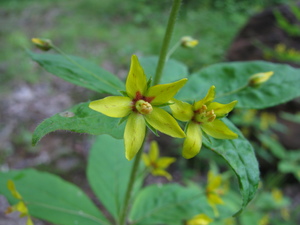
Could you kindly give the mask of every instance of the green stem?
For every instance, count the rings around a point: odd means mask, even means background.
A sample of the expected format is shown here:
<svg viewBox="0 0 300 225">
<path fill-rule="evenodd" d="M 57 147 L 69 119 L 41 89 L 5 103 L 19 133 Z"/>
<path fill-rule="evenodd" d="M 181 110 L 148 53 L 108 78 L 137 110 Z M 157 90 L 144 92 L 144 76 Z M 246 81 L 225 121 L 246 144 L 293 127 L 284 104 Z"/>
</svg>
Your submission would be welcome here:
<svg viewBox="0 0 300 225">
<path fill-rule="evenodd" d="M 132 167 L 129 181 L 126 192 L 125 197 L 124 203 L 122 211 L 120 215 L 120 219 L 119 224 L 122 225 L 126 225 L 126 217 L 128 213 L 129 205 L 133 187 L 138 169 L 139 165 L 139 164 L 143 150 L 143 145 L 144 147 L 145 139 L 143 143 L 143 144 L 138 152 L 135 157 L 133 166 Z M 146 137 L 147 135 L 147 130 L 145 136 Z"/>
<path fill-rule="evenodd" d="M 173 0 L 173 3 L 168 22 L 167 27 L 163 41 L 158 63 L 155 74 L 153 83 L 154 85 L 158 84 L 161 78 L 164 65 L 166 61 L 167 53 L 172 35 L 173 33 L 174 27 L 179 9 L 180 8 L 181 0 Z M 145 140 L 144 140 L 143 144 L 141 148 L 135 157 L 133 167 L 132 167 L 129 181 L 126 192 L 125 197 L 124 203 L 122 211 L 120 215 L 120 219 L 119 224 L 122 225 L 126 225 L 126 222 L 129 206 L 131 196 L 134 183 L 136 178 L 136 174 L 138 170 L 139 164 L 140 161 Z M 146 137 L 147 135 L 147 131 L 145 136 Z"/>
<path fill-rule="evenodd" d="M 178 41 L 169 51 L 166 56 L 166 62 L 170 57 L 181 44 L 181 41 Z"/>
<path fill-rule="evenodd" d="M 156 70 L 156 71 L 153 82 L 154 85 L 159 84 L 162 74 L 163 69 L 166 61 L 167 52 L 169 47 L 170 42 L 173 32 L 177 17 L 181 3 L 181 0 L 173 0 L 173 3 L 172 8 L 170 13 L 168 22 L 167 27 L 163 41 L 160 53 L 158 64 Z"/>
<path fill-rule="evenodd" d="M 248 83 L 247 85 L 245 85 L 235 90 L 225 93 L 222 94 L 215 97 L 217 98 L 214 99 L 218 98 L 230 95 L 238 92 L 243 90 L 244 89 L 248 87 Z"/>
</svg>

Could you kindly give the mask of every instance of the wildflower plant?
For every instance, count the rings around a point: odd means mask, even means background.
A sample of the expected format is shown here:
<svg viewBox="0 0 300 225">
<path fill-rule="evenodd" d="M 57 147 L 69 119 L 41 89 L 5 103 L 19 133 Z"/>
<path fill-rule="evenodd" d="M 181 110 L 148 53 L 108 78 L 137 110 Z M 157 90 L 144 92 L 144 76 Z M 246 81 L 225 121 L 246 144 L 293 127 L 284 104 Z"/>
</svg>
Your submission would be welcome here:
<svg viewBox="0 0 300 225">
<path fill-rule="evenodd" d="M 32 141 L 34 146 L 45 135 L 57 130 L 66 130 L 97 135 L 89 153 L 88 163 L 86 172 L 88 181 L 93 191 L 105 209 L 104 214 L 80 188 L 52 174 L 33 169 L 15 170 L 0 173 L 0 193 L 6 196 L 13 205 L 15 201 L 6 186 L 7 180 L 12 180 L 16 186 L 32 217 L 40 218 L 55 224 L 68 225 L 72 224 L 93 225 L 143 225 L 148 224 L 157 225 L 208 224 L 214 221 L 225 219 L 233 215 L 238 216 L 254 197 L 259 183 L 259 169 L 253 147 L 236 126 L 226 117 L 234 108 L 247 109 L 262 109 L 288 101 L 300 95 L 300 90 L 294 84 L 300 81 L 299 70 L 288 66 L 260 61 L 221 63 L 207 67 L 189 74 L 187 67 L 182 63 L 171 58 L 175 48 L 169 48 L 181 0 L 174 0 L 172 6 L 159 57 L 138 57 L 133 53 L 128 58 L 128 75 L 125 81 L 94 64 L 79 57 L 67 55 L 50 40 L 36 38 L 32 40 L 39 48 L 57 53 L 37 53 L 27 50 L 30 57 L 49 72 L 67 81 L 99 93 L 99 97 L 92 101 L 80 103 L 43 121 L 34 131 Z M 175 155 L 181 152 L 185 158 L 201 157 L 203 146 L 220 156 L 234 172 L 238 181 L 241 201 L 234 209 L 220 210 L 219 215 L 215 215 L 210 205 L 221 206 L 222 199 L 217 194 L 220 181 L 217 176 L 209 175 L 209 183 L 206 191 L 196 182 L 185 186 L 174 183 L 144 185 L 144 172 L 146 168 L 154 175 L 161 175 L 170 180 L 171 176 L 165 169 L 176 159 L 159 157 L 158 149 L 165 153 L 171 151 Z M 184 147 L 167 149 L 152 143 L 149 154 L 143 153 L 151 134 L 149 130 L 160 138 L 162 132 Z M 253 74 L 265 74 L 265 71 L 273 71 L 268 73 L 268 77 L 258 78 L 259 85 L 250 85 L 249 79 L 253 79 Z M 196 47 L 197 42 L 193 39 L 189 39 L 186 47 Z M 143 157 L 145 165 L 140 163 Z"/>
</svg>

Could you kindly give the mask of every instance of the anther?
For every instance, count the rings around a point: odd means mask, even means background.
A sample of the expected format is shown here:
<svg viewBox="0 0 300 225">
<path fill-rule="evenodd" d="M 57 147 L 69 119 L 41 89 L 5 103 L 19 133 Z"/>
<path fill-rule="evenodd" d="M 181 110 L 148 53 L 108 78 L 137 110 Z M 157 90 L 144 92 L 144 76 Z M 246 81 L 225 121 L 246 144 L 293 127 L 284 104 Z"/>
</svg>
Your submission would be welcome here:
<svg viewBox="0 0 300 225">
<path fill-rule="evenodd" d="M 139 113 L 144 114 L 149 114 L 151 113 L 153 109 L 151 104 L 143 100 L 138 100 L 135 105 L 136 108 Z"/>
</svg>

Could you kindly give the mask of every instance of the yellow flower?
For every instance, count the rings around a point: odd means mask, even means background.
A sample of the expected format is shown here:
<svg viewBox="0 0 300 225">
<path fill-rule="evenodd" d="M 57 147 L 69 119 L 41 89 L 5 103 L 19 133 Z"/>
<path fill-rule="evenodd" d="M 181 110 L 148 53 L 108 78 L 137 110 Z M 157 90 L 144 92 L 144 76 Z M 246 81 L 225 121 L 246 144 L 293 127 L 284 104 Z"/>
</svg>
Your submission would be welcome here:
<svg viewBox="0 0 300 225">
<path fill-rule="evenodd" d="M 192 38 L 192 37 L 189 36 L 185 36 L 181 38 L 181 46 L 188 48 L 192 48 L 196 46 L 197 44 L 198 46 L 198 40 Z"/>
<path fill-rule="evenodd" d="M 186 134 L 186 138 L 184 141 L 182 155 L 188 159 L 194 157 L 200 151 L 202 144 L 202 131 L 211 136 L 218 139 L 233 139 L 238 137 L 238 135 L 230 130 L 219 118 L 226 116 L 233 108 L 238 101 L 234 101 L 228 104 L 221 104 L 216 102 L 212 102 L 215 96 L 215 88 L 213 85 L 209 90 L 205 98 L 191 105 L 185 102 L 180 101 L 175 99 L 173 100 L 174 104 L 170 105 L 173 115 L 177 119 L 186 122 L 188 122 Z"/>
<path fill-rule="evenodd" d="M 216 207 L 216 205 L 220 204 L 224 204 L 224 203 L 220 196 L 223 195 L 226 190 L 225 189 L 221 187 L 222 182 L 222 178 L 221 175 L 216 175 L 211 171 L 209 171 L 208 174 L 208 180 L 206 190 L 206 194 L 208 202 L 211 206 L 213 209 L 216 216 L 218 216 L 218 211 Z"/>
<path fill-rule="evenodd" d="M 186 222 L 185 225 L 207 225 L 211 223 L 212 222 L 214 221 L 211 218 L 204 214 L 199 214 L 195 216 L 191 219 Z"/>
<path fill-rule="evenodd" d="M 14 182 L 12 180 L 8 180 L 7 185 L 8 190 L 11 192 L 12 196 L 20 201 L 16 204 L 7 208 L 5 212 L 7 214 L 17 211 L 20 212 L 20 217 L 26 217 L 27 215 L 27 220 L 26 225 L 33 225 L 33 223 L 31 217 L 30 217 L 28 209 L 25 203 L 24 202 L 22 197 L 16 189 L 15 186 Z"/>
<path fill-rule="evenodd" d="M 272 196 L 276 203 L 281 203 L 283 200 L 283 196 L 282 191 L 276 188 L 273 188 L 271 192 Z"/>
<path fill-rule="evenodd" d="M 266 112 L 262 112 L 260 115 L 260 127 L 262 130 L 266 130 L 273 125 L 277 123 L 277 120 L 275 114 Z"/>
<path fill-rule="evenodd" d="M 290 214 L 289 209 L 285 207 L 286 208 L 282 208 L 280 211 L 280 213 L 283 219 L 287 221 L 290 220 Z"/>
<path fill-rule="evenodd" d="M 51 49 L 52 48 L 52 44 L 51 40 L 47 39 L 33 38 L 31 39 L 34 44 L 39 48 L 42 50 L 47 51 Z"/>
<path fill-rule="evenodd" d="M 94 110 L 104 114 L 110 117 L 120 118 L 128 116 L 124 134 L 124 138 L 126 157 L 129 161 L 133 158 L 139 150 L 144 140 L 146 125 L 170 136 L 180 138 L 186 137 L 184 133 L 174 118 L 164 110 L 159 107 L 167 104 L 184 84 L 186 83 L 187 79 L 183 79 L 169 84 L 161 84 L 150 87 L 147 84 L 147 80 L 142 67 L 141 67 L 137 58 L 134 54 L 131 59 L 131 64 L 129 73 L 126 82 L 126 96 L 110 96 L 103 99 L 97 100 L 90 103 L 89 107 Z"/>
<path fill-rule="evenodd" d="M 255 74 L 250 77 L 248 81 L 249 86 L 257 87 L 266 82 L 267 82 L 274 73 L 273 71 L 268 71 L 270 72 L 263 72 Z"/>
<path fill-rule="evenodd" d="M 268 225 L 269 223 L 269 214 L 264 215 L 260 220 L 259 219 L 258 225 Z"/>
<path fill-rule="evenodd" d="M 169 174 L 166 170 L 167 166 L 168 168 L 170 164 L 176 161 L 176 158 L 172 157 L 159 157 L 159 150 L 158 145 L 156 141 L 152 141 L 150 145 L 150 147 L 149 154 L 145 154 L 144 152 L 142 157 L 146 167 L 150 169 L 152 175 L 157 176 L 162 176 L 166 177 L 169 180 L 173 179 L 172 178 L 171 174 Z"/>
</svg>

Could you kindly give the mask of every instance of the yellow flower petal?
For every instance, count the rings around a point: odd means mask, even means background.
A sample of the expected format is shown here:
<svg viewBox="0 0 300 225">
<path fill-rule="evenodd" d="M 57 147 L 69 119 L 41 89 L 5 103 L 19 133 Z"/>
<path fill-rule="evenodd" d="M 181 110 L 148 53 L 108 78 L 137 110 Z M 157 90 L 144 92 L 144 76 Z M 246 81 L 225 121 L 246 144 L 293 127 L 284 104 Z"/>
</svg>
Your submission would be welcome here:
<svg viewBox="0 0 300 225">
<path fill-rule="evenodd" d="M 145 129 L 146 127 L 143 115 L 135 113 L 132 113 L 128 118 L 125 129 L 124 135 L 124 139 L 126 158 L 130 161 L 136 154 L 140 149 L 144 140 L 145 134 Z"/>
<path fill-rule="evenodd" d="M 149 157 L 150 161 L 152 162 L 156 162 L 159 156 L 159 152 L 158 145 L 156 141 L 152 141 L 150 146 Z"/>
<path fill-rule="evenodd" d="M 166 84 L 161 84 L 150 87 L 146 94 L 147 97 L 155 97 L 151 102 L 152 105 L 159 105 L 167 103 L 167 102 L 173 98 L 175 94 L 179 91 L 180 87 L 181 89 L 187 81 L 187 79 L 185 78 L 178 81 L 172 83 Z"/>
<path fill-rule="evenodd" d="M 249 78 L 249 82 L 248 80 L 250 86 L 257 86 L 262 84 L 263 83 L 264 83 L 270 79 L 270 77 L 275 73 L 272 71 L 268 71 L 270 72 L 266 72 L 258 73 L 253 75 Z"/>
<path fill-rule="evenodd" d="M 207 189 L 208 191 L 212 191 L 216 189 L 220 186 L 222 181 L 222 177 L 220 175 L 216 175 L 211 171 L 209 171 L 208 176 L 208 182 Z"/>
<path fill-rule="evenodd" d="M 27 207 L 23 201 L 21 201 L 16 204 L 18 205 L 15 205 L 15 210 L 19 212 L 20 212 L 20 217 L 23 217 L 28 215 L 28 211 Z"/>
<path fill-rule="evenodd" d="M 15 186 L 14 182 L 12 180 L 8 180 L 7 183 L 7 187 L 10 192 L 11 192 L 12 196 L 16 198 L 17 199 L 22 200 L 22 197 L 16 189 Z"/>
<path fill-rule="evenodd" d="M 182 121 L 186 122 L 191 120 L 194 114 L 194 113 L 192 109 L 192 105 L 191 105 L 188 103 L 180 101 L 176 99 L 172 99 L 172 103 L 173 102 L 175 103 L 171 105 L 170 106 L 172 113 L 172 115 L 177 119 L 181 121 Z"/>
<path fill-rule="evenodd" d="M 215 96 L 215 86 L 211 86 L 206 96 L 205 97 L 194 104 L 194 110 L 197 110 L 201 108 L 203 106 L 201 105 L 208 104 L 212 101 L 214 100 Z"/>
<path fill-rule="evenodd" d="M 169 165 L 176 161 L 176 158 L 172 157 L 162 157 L 158 159 L 157 162 L 157 167 L 161 169 L 167 169 L 165 168 L 169 167 Z"/>
<path fill-rule="evenodd" d="M 133 55 L 131 59 L 131 63 L 130 70 L 127 77 L 126 84 L 126 91 L 129 97 L 133 99 L 136 97 L 136 93 L 138 92 L 143 95 L 144 95 L 147 88 L 147 79 L 144 73 L 144 71 L 139 62 L 137 56 Z"/>
<path fill-rule="evenodd" d="M 132 101 L 130 98 L 121 96 L 110 96 L 99 100 L 93 101 L 88 106 L 92 109 L 110 117 L 120 118 L 123 117 L 127 116 L 132 110 Z"/>
<path fill-rule="evenodd" d="M 201 128 L 202 128 L 204 132 L 213 137 L 219 139 L 234 139 L 238 137 L 238 135 L 232 131 L 227 127 L 225 123 L 220 120 L 213 120 L 215 121 L 201 124 Z"/>
<path fill-rule="evenodd" d="M 160 169 L 155 169 L 157 170 L 153 170 L 151 173 L 152 175 L 157 176 L 163 176 L 167 178 L 168 180 L 172 180 L 172 178 L 171 173 L 170 175 L 167 171 Z"/>
<path fill-rule="evenodd" d="M 28 216 L 27 220 L 26 225 L 34 225 L 34 224 L 30 216 Z"/>
<path fill-rule="evenodd" d="M 184 141 L 182 154 L 184 158 L 190 159 L 191 158 L 198 154 L 201 148 L 202 144 L 202 133 L 200 128 L 198 124 L 191 122 L 188 125 L 187 132 L 187 136 L 185 140 Z"/>
<path fill-rule="evenodd" d="M 218 117 L 222 117 L 229 113 L 233 109 L 237 102 L 238 101 L 232 101 L 232 102 L 227 104 L 223 104 L 215 102 L 212 103 L 208 105 L 207 111 L 214 110 L 214 114 Z"/>
<path fill-rule="evenodd" d="M 149 114 L 145 115 L 144 116 L 147 122 L 153 127 L 161 132 L 173 137 L 181 138 L 185 137 L 185 134 L 176 121 L 171 115 L 164 110 L 156 107 L 153 107 L 153 111 Z"/>
<path fill-rule="evenodd" d="M 187 221 L 186 225 L 207 225 L 212 222 L 214 221 L 211 218 L 204 214 L 199 214 L 195 216 L 191 219 Z"/>
<path fill-rule="evenodd" d="M 146 153 L 143 153 L 142 155 L 142 159 L 144 163 L 146 166 L 147 167 L 149 167 L 151 164 L 149 157 Z"/>
<path fill-rule="evenodd" d="M 209 204 L 212 205 L 220 204 L 224 204 L 223 200 L 216 194 L 212 193 L 208 193 L 207 197 L 208 199 Z"/>
</svg>

